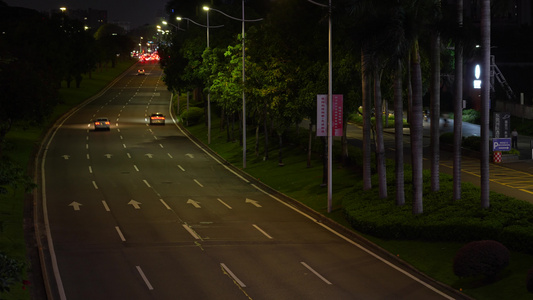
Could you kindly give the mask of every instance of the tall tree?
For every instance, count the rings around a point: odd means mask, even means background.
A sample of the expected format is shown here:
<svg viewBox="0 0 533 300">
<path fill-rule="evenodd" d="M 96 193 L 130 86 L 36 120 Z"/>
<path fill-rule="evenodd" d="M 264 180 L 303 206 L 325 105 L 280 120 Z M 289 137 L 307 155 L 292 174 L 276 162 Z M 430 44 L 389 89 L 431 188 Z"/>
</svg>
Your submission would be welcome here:
<svg viewBox="0 0 533 300">
<path fill-rule="evenodd" d="M 440 0 L 435 0 L 433 9 L 432 28 L 430 38 L 430 59 L 431 69 L 430 92 L 430 112 L 431 110 L 430 125 L 431 138 L 430 147 L 431 153 L 430 157 L 431 165 L 431 187 L 432 191 L 438 191 L 440 188 L 440 171 L 439 167 L 440 161 L 440 147 L 439 143 L 440 133 L 440 69 L 440 34 L 438 26 L 441 17 Z"/>
<path fill-rule="evenodd" d="M 488 208 L 490 205 L 490 200 L 489 195 L 490 191 L 489 182 L 489 122 L 490 96 L 490 53 L 491 37 L 490 39 L 491 27 L 490 0 L 481 0 L 481 21 L 480 25 L 481 29 L 481 49 L 482 53 L 481 74 L 482 85 L 481 88 L 481 140 L 480 151 L 481 155 L 480 162 L 480 170 L 481 176 L 480 180 L 481 196 L 481 208 Z"/>
<path fill-rule="evenodd" d="M 455 85 L 454 108 L 454 138 L 453 171 L 453 200 L 461 200 L 461 160 L 462 152 L 461 148 L 462 144 L 462 114 L 463 102 L 462 98 L 463 90 L 463 43 L 462 38 L 463 34 L 463 0 L 456 0 L 456 16 L 457 28 L 455 38 Z"/>
<path fill-rule="evenodd" d="M 410 127 L 412 172 L 413 198 L 412 211 L 414 215 L 423 213 L 423 143 L 422 139 L 423 135 L 422 88 L 422 79 L 420 58 L 419 45 L 416 39 L 411 51 L 411 68 L 412 100 L 412 108 L 410 122 Z"/>
</svg>

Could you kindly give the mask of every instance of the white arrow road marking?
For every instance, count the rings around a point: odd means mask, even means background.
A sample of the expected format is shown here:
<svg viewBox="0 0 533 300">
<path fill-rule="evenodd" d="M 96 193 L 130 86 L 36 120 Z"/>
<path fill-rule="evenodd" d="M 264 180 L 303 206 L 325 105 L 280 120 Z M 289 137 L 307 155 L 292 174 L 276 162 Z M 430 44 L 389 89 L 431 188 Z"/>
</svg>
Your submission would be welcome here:
<svg viewBox="0 0 533 300">
<path fill-rule="evenodd" d="M 102 201 L 103 207 L 104 205 L 105 210 L 109 212 L 110 210 L 109 206 L 107 205 L 106 201 Z"/>
<path fill-rule="evenodd" d="M 140 205 L 141 203 L 132 199 L 129 203 L 128 201 L 128 205 L 132 205 L 135 209 L 140 209 L 139 203 Z"/>
<path fill-rule="evenodd" d="M 199 202 L 191 199 L 188 199 L 187 204 L 191 204 L 196 208 L 201 208 L 201 205 L 200 207 Z"/>
<path fill-rule="evenodd" d="M 259 227 L 257 225 L 253 224 L 254 229 L 255 228 L 263 234 L 270 239 L 273 239 L 273 237 L 268 234 L 263 230 Z"/>
<path fill-rule="evenodd" d="M 75 211 L 79 211 L 80 210 L 80 206 L 82 206 L 82 204 L 74 201 L 74 202 L 71 203 L 67 206 L 71 206 L 73 207 Z"/>
<path fill-rule="evenodd" d="M 194 155 L 189 153 L 185 155 L 190 158 L 194 158 Z"/>
<path fill-rule="evenodd" d="M 314 274 L 327 284 L 330 285 L 332 285 L 332 283 L 330 282 L 308 265 L 304 262 L 301 262 L 301 264 Z"/>
<path fill-rule="evenodd" d="M 112 154 L 105 154 L 104 156 L 108 158 L 108 159 L 112 157 Z"/>
<path fill-rule="evenodd" d="M 250 203 L 255 206 L 258 207 L 262 207 L 259 203 L 258 201 L 247 198 L 246 197 L 245 203 Z"/>
<path fill-rule="evenodd" d="M 153 287 L 152 286 L 145 275 L 140 266 L 136 266 L 136 268 L 141 276 L 143 280 L 147 286 L 149 290 L 153 290 Z"/>
<path fill-rule="evenodd" d="M 68 160 L 70 157 L 70 155 L 63 155 L 62 157 L 66 160 Z"/>
<path fill-rule="evenodd" d="M 194 180 L 200 187 L 204 187 L 203 186 L 198 180 L 194 179 Z"/>
<path fill-rule="evenodd" d="M 153 154 L 149 153 L 148 153 L 144 155 L 151 159 L 153 156 Z"/>
<path fill-rule="evenodd" d="M 224 273 L 226 274 L 236 282 L 240 285 L 239 286 L 243 288 L 247 286 L 238 278 L 236 276 L 224 263 L 222 263 L 220 264 Z"/>
<path fill-rule="evenodd" d="M 228 208 L 228 209 L 232 209 L 232 207 L 230 206 L 222 200 L 219 198 L 216 199 Z"/>
</svg>

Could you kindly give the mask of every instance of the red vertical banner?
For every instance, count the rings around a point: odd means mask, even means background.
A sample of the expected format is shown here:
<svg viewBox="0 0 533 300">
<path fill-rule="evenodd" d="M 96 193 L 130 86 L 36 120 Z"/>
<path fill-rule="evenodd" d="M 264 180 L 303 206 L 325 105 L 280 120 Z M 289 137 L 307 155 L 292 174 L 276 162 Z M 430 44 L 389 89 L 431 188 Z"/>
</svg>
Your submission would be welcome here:
<svg viewBox="0 0 533 300">
<path fill-rule="evenodd" d="M 342 136 L 343 134 L 343 96 L 342 94 L 340 95 L 333 95 L 332 110 L 332 118 L 333 122 L 332 135 L 335 136 Z"/>
<path fill-rule="evenodd" d="M 327 104 L 328 95 L 323 94 L 319 94 L 317 97 L 317 123 L 316 128 L 317 136 L 327 136 L 328 132 L 328 123 L 327 119 L 328 115 L 328 102 Z M 332 136 L 343 136 L 343 95 L 333 95 L 332 110 L 332 127 Z"/>
<path fill-rule="evenodd" d="M 327 136 L 327 100 L 328 96 L 326 95 L 319 95 L 321 94 L 317 95 L 317 119 L 316 130 L 317 136 Z"/>
</svg>

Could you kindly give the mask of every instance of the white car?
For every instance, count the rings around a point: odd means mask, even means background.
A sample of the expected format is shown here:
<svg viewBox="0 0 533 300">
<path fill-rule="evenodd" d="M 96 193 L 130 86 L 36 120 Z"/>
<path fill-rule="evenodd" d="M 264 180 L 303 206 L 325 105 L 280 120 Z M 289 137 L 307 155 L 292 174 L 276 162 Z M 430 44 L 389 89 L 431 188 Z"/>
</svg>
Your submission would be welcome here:
<svg viewBox="0 0 533 300">
<path fill-rule="evenodd" d="M 94 122 L 94 129 L 97 130 L 110 130 L 110 122 L 108 118 L 102 117 L 98 117 Z"/>
</svg>

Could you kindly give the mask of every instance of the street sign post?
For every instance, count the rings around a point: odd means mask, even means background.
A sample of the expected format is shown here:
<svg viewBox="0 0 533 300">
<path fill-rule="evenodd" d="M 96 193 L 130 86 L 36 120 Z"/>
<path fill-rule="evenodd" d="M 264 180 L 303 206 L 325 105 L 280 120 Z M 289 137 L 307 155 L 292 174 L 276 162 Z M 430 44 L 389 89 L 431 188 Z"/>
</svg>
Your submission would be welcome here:
<svg viewBox="0 0 533 300">
<path fill-rule="evenodd" d="M 494 151 L 510 151 L 511 149 L 511 139 L 509 138 L 495 138 L 492 140 L 493 150 Z"/>
</svg>

